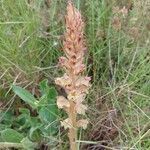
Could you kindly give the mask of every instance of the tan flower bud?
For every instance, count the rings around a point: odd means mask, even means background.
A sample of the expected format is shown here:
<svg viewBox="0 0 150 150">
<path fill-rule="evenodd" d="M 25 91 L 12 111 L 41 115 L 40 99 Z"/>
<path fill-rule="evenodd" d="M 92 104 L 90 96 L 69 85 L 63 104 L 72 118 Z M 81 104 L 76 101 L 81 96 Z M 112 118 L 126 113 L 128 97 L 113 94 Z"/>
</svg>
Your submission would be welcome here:
<svg viewBox="0 0 150 150">
<path fill-rule="evenodd" d="M 81 128 L 86 129 L 88 124 L 89 123 L 87 119 L 82 119 L 77 122 L 78 126 L 79 127 L 83 127 Z"/>
<path fill-rule="evenodd" d="M 85 114 L 86 109 L 87 111 L 87 107 L 81 103 L 79 102 L 78 104 L 77 102 L 75 108 L 78 114 L 86 115 Z"/>
<path fill-rule="evenodd" d="M 63 121 L 61 121 L 61 127 L 62 125 L 65 129 L 72 128 L 72 123 L 70 119 L 68 118 Z"/>
<path fill-rule="evenodd" d="M 62 96 L 58 96 L 57 99 L 57 104 L 58 108 L 63 108 L 68 107 L 66 108 L 70 107 L 70 103 L 69 102 L 66 98 Z"/>
</svg>

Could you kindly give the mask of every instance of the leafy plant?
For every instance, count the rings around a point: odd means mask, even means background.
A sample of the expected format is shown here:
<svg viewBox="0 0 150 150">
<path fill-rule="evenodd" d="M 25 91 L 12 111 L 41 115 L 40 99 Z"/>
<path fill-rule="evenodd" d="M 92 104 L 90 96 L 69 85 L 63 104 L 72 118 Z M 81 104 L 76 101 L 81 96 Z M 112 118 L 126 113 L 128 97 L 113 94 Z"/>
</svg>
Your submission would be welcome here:
<svg viewBox="0 0 150 150">
<path fill-rule="evenodd" d="M 37 146 L 38 143 L 44 142 L 48 140 L 46 137 L 52 136 L 56 136 L 56 134 L 58 131 L 58 109 L 56 105 L 56 101 L 57 93 L 54 87 L 49 88 L 51 87 L 48 86 L 48 81 L 47 80 L 43 80 L 39 85 L 40 90 L 41 94 L 41 97 L 37 98 L 36 98 L 29 92 L 23 88 L 20 87 L 15 85 L 12 86 L 13 90 L 15 93 L 17 95 L 35 111 L 38 114 L 33 116 L 29 109 L 27 108 L 19 108 L 19 116 L 14 116 L 14 114 L 9 111 L 7 112 L 0 113 L 3 117 L 2 123 L 0 127 L 1 127 L 0 134 L 0 141 L 3 142 L 13 143 L 17 143 L 21 144 L 22 147 L 29 146 L 25 148 L 28 149 L 33 149 L 33 147 Z M 30 143 L 28 144 L 25 143 Z"/>
</svg>

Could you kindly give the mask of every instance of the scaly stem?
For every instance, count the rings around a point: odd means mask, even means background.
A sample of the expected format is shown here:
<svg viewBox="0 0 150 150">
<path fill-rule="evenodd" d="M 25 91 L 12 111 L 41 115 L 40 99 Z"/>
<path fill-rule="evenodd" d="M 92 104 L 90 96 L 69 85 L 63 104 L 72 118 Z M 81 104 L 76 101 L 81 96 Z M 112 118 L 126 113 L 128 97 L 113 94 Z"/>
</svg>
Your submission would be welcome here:
<svg viewBox="0 0 150 150">
<path fill-rule="evenodd" d="M 74 106 L 75 108 L 75 103 L 72 101 L 70 101 L 70 108 L 69 115 L 68 113 L 70 120 L 71 118 L 72 126 L 69 130 L 68 137 L 69 135 L 70 145 L 70 149 L 73 150 L 77 150 L 77 146 L 76 142 L 77 138 L 77 129 L 76 114 L 75 110 Z"/>
</svg>

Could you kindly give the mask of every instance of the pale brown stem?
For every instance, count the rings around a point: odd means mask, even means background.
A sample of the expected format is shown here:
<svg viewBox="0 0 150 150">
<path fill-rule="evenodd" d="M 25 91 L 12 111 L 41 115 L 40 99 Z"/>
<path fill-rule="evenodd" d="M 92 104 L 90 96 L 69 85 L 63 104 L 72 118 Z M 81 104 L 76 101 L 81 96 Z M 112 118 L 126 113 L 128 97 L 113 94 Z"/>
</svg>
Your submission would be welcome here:
<svg viewBox="0 0 150 150">
<path fill-rule="evenodd" d="M 70 150 L 77 150 L 77 142 L 76 144 L 77 136 L 77 127 L 76 116 L 75 107 L 75 103 L 72 101 L 70 101 L 70 108 L 69 115 L 68 113 L 70 120 L 71 118 L 72 123 L 72 127 L 69 129 L 68 138 L 69 136 L 70 146 Z"/>
<path fill-rule="evenodd" d="M 77 142 L 76 144 L 77 136 L 77 119 L 76 121 L 77 117 L 76 119 L 77 115 L 75 109 L 75 102 L 71 100 L 70 101 L 70 106 L 69 113 L 68 115 L 71 120 L 72 124 L 72 126 L 69 130 L 68 137 L 69 137 L 70 145 L 70 150 L 77 150 Z M 74 90 L 75 88 L 75 76 L 73 72 L 74 69 L 72 69 L 72 71 L 70 73 L 71 76 L 70 76 L 72 79 L 72 84 Z"/>
</svg>

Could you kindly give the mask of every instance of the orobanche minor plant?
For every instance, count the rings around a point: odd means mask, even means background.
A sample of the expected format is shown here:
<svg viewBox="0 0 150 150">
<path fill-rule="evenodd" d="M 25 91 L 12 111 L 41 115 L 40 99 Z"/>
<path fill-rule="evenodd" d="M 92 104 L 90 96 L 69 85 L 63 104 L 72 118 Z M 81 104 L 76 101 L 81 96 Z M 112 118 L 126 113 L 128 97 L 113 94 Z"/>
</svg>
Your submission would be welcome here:
<svg viewBox="0 0 150 150">
<path fill-rule="evenodd" d="M 57 103 L 58 107 L 65 110 L 68 116 L 68 118 L 63 121 L 61 121 L 61 125 L 64 126 L 65 129 L 69 129 L 68 134 L 68 135 L 70 142 L 70 149 L 72 150 L 76 150 L 77 148 L 76 139 L 77 141 L 77 130 L 80 126 L 84 129 L 86 129 L 88 123 L 88 119 L 82 119 L 81 115 L 85 115 L 85 110 L 86 112 L 87 108 L 83 103 L 87 93 L 90 86 L 90 77 L 84 75 L 83 73 L 85 69 L 85 65 L 83 63 L 84 59 L 84 55 L 86 50 L 84 35 L 83 36 L 84 23 L 82 20 L 80 12 L 74 7 L 71 1 L 69 1 L 68 4 L 67 8 L 66 23 L 66 28 L 65 39 L 63 43 L 63 50 L 65 54 L 65 57 L 60 57 L 59 62 L 60 66 L 64 68 L 65 73 L 64 73 L 63 77 L 57 78 L 55 79 L 55 83 L 59 85 L 64 88 L 67 94 L 67 97 L 59 96 L 57 98 Z"/>
</svg>

